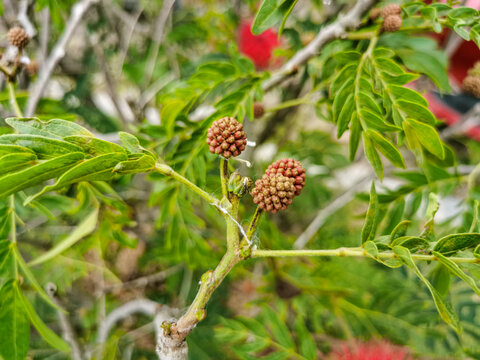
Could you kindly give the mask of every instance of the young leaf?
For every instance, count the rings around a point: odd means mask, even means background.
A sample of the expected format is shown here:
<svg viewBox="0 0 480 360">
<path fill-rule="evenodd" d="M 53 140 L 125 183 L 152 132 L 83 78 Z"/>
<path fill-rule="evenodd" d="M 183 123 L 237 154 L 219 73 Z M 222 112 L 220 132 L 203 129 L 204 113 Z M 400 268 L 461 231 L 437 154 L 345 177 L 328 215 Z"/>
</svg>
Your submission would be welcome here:
<svg viewBox="0 0 480 360">
<path fill-rule="evenodd" d="M 11 360 L 25 360 L 29 346 L 30 328 L 28 318 L 21 301 L 16 290 L 16 280 L 8 280 L 2 287 L 0 291 L 0 358 Z"/>
<path fill-rule="evenodd" d="M 452 234 L 444 237 L 439 240 L 434 246 L 433 250 L 444 255 L 453 255 L 458 251 L 463 250 L 469 248 L 473 248 L 480 244 L 480 233 L 463 233 L 459 234 Z"/>
<path fill-rule="evenodd" d="M 416 136 L 423 147 L 429 151 L 438 158 L 443 159 L 445 156 L 445 151 L 441 140 L 435 128 L 431 126 L 412 119 L 408 118 L 405 124 L 412 128 Z"/>
<path fill-rule="evenodd" d="M 476 294 L 480 296 L 480 290 L 475 282 L 476 281 L 462 271 L 463 270 L 454 262 L 440 253 L 433 250 L 433 255 L 436 256 L 439 261 L 447 268 L 448 268 L 450 272 L 464 281 Z"/>
<path fill-rule="evenodd" d="M 0 177 L 0 199 L 6 196 L 19 191 L 38 184 L 55 177 L 64 172 L 80 161 L 84 159 L 84 154 L 79 152 L 75 152 L 45 161 L 33 166 L 17 172 L 8 174 L 4 176 Z"/>
<path fill-rule="evenodd" d="M 43 337 L 46 342 L 56 349 L 63 352 L 68 353 L 70 352 L 70 347 L 68 343 L 67 343 L 50 329 L 36 313 L 33 307 L 25 296 L 17 286 L 15 286 L 15 290 L 19 299 L 31 322 L 37 330 L 39 334 Z"/>
<path fill-rule="evenodd" d="M 405 236 L 406 233 L 411 222 L 410 220 L 404 220 L 397 225 L 396 225 L 390 235 L 390 243 L 392 243 L 397 238 Z"/>
<path fill-rule="evenodd" d="M 21 153 L 14 153 L 5 155 L 0 157 L 0 168 L 4 174 L 17 170 L 30 164 L 36 160 L 37 158 L 35 154 L 26 152 Z"/>
<path fill-rule="evenodd" d="M 354 161 L 355 157 L 358 147 L 362 133 L 362 130 L 360 122 L 357 117 L 356 113 L 353 113 L 352 116 L 350 129 L 349 148 L 349 157 L 350 161 Z"/>
<path fill-rule="evenodd" d="M 40 192 L 28 198 L 24 203 L 28 203 L 39 196 L 49 191 L 53 191 L 74 183 L 84 181 L 110 180 L 114 175 L 113 170 L 118 163 L 127 160 L 127 157 L 125 153 L 117 153 L 104 154 L 87 160 L 70 169 L 59 178 L 55 184 L 44 187 Z"/>
<path fill-rule="evenodd" d="M 296 4 L 297 0 L 264 0 L 260 8 L 255 17 L 251 30 L 253 34 L 258 35 L 262 33 L 269 28 L 275 25 L 283 19 L 287 17 L 292 10 L 293 6 Z"/>
<path fill-rule="evenodd" d="M 12 145 L 16 145 L 33 150 L 39 157 L 46 158 L 53 158 L 72 153 L 83 153 L 82 148 L 68 142 L 36 135 L 26 135 L 22 134 L 18 135 L 14 134 L 0 135 L 0 144 Z"/>
<path fill-rule="evenodd" d="M 384 137 L 378 132 L 373 130 L 367 130 L 367 136 L 369 136 L 375 145 L 375 146 L 387 159 L 391 161 L 394 166 L 401 168 L 405 168 L 405 164 L 402 156 L 398 149 L 388 140 Z"/>
<path fill-rule="evenodd" d="M 152 156 L 144 154 L 140 154 L 140 158 L 124 161 L 119 163 L 114 167 L 113 172 L 120 174 L 133 174 L 143 172 L 147 172 L 152 171 L 155 166 L 156 162 Z"/>
<path fill-rule="evenodd" d="M 364 225 L 362 229 L 361 235 L 361 239 L 362 245 L 368 241 L 368 240 L 372 240 L 375 236 L 376 230 L 376 218 L 378 210 L 378 199 L 376 191 L 374 182 L 372 181 L 370 193 L 369 207 L 368 208 Z"/>
<path fill-rule="evenodd" d="M 77 242 L 94 231 L 96 227 L 98 218 L 98 210 L 99 209 L 95 208 L 67 237 L 48 251 L 40 256 L 36 258 L 27 265 L 34 266 L 40 264 L 53 258 L 74 245 Z"/>
<path fill-rule="evenodd" d="M 40 285 L 27 264 L 25 262 L 16 245 L 13 249 L 13 253 L 15 257 L 15 260 L 18 265 L 27 279 L 28 279 L 32 286 L 47 303 L 55 309 L 60 310 L 60 309 L 51 299 L 45 292 L 41 285 Z"/>
<path fill-rule="evenodd" d="M 453 311 L 450 304 L 444 301 L 438 292 L 431 284 L 423 275 L 418 268 L 412 259 L 410 251 L 406 248 L 401 246 L 394 246 L 393 251 L 407 266 L 413 270 L 419 278 L 427 287 L 430 292 L 435 303 L 437 309 L 442 319 L 449 325 L 458 333 L 462 332 L 459 320 L 455 313 Z"/>
<path fill-rule="evenodd" d="M 430 243 L 425 239 L 420 237 L 410 236 L 403 236 L 396 238 L 391 244 L 392 247 L 399 245 L 411 250 L 425 249 L 429 247 Z"/>
<path fill-rule="evenodd" d="M 73 122 L 59 119 L 54 119 L 47 121 L 42 121 L 37 118 L 7 118 L 5 122 L 22 134 L 26 134 L 39 135 L 60 140 L 66 136 L 75 135 L 94 136 L 88 130 Z"/>
<path fill-rule="evenodd" d="M 364 145 L 364 149 L 366 156 L 368 160 L 372 166 L 378 178 L 381 180 L 383 179 L 383 166 L 379 156 L 375 149 L 373 142 L 371 140 L 368 135 L 364 132 L 362 135 Z"/>
<path fill-rule="evenodd" d="M 126 153 L 124 148 L 114 143 L 99 139 L 94 137 L 80 135 L 66 136 L 64 140 L 75 144 L 82 148 L 85 152 L 92 156 L 96 156 L 113 153 L 119 153 L 124 154 Z"/>
</svg>

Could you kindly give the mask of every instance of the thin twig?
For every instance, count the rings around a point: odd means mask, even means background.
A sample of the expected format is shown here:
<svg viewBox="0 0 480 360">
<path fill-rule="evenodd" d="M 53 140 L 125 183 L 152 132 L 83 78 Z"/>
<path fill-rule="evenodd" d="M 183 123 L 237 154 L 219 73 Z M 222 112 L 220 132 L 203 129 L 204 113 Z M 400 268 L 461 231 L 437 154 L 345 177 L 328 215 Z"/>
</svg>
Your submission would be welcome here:
<svg viewBox="0 0 480 360">
<path fill-rule="evenodd" d="M 58 316 L 63 338 L 70 344 L 72 351 L 72 360 L 83 360 L 82 352 L 80 347 L 76 339 L 73 328 L 70 322 L 70 320 L 67 316 L 65 310 L 64 312 L 60 303 L 56 297 L 56 293 L 57 289 L 55 284 L 51 283 L 47 283 L 45 287 L 45 291 L 52 301 L 60 310 L 57 311 Z"/>
<path fill-rule="evenodd" d="M 183 264 L 178 264 L 165 270 L 158 272 L 154 274 L 145 276 L 123 283 L 106 286 L 103 290 L 106 293 L 112 292 L 121 289 L 125 290 L 144 287 L 150 284 L 167 279 L 170 276 L 176 273 L 183 268 Z"/>
<path fill-rule="evenodd" d="M 121 99 L 116 89 L 119 88 L 118 87 L 111 73 L 109 65 L 107 62 L 104 51 L 102 47 L 99 43 L 97 39 L 92 36 L 91 40 L 94 51 L 98 59 L 105 81 L 107 88 L 108 93 L 115 107 L 117 114 L 121 120 L 124 128 L 126 128 L 127 123 L 131 123 L 134 121 L 134 117 L 133 113 L 127 103 L 127 102 Z"/>
<path fill-rule="evenodd" d="M 338 249 L 316 250 L 252 250 L 251 258 L 270 257 L 301 257 L 303 256 L 318 257 L 371 257 L 367 252 L 367 251 L 361 248 L 347 248 L 343 247 Z M 448 259 L 456 263 L 469 263 L 478 264 L 480 263 L 480 259 L 473 257 L 469 258 L 465 257 L 449 257 Z M 411 257 L 416 260 L 429 261 L 440 261 L 435 255 L 411 254 Z M 377 259 L 399 259 L 398 255 L 392 252 L 382 252 L 377 255 Z"/>
<path fill-rule="evenodd" d="M 41 15 L 41 26 L 39 38 L 39 61 L 42 68 L 47 61 L 48 53 L 48 43 L 50 31 L 50 13 L 48 7 L 44 7 L 41 12 L 40 17 Z"/>
<path fill-rule="evenodd" d="M 19 9 L 17 17 L 18 20 L 23 27 L 30 38 L 33 38 L 37 33 L 33 25 L 29 19 L 27 15 L 28 9 L 28 0 L 21 0 L 19 4 Z"/>
<path fill-rule="evenodd" d="M 149 84 L 152 77 L 158 55 L 159 49 L 163 40 L 165 27 L 167 23 L 168 18 L 173 7 L 175 0 L 164 0 L 162 8 L 157 18 L 155 23 L 153 37 L 154 47 L 152 52 L 147 61 L 145 69 L 145 84 Z"/>
<path fill-rule="evenodd" d="M 65 48 L 75 32 L 76 28 L 84 18 L 87 11 L 92 5 L 96 4 L 100 0 L 81 0 L 73 5 L 70 17 L 66 22 L 66 26 L 61 36 L 49 56 L 44 65 L 40 70 L 37 81 L 34 84 L 30 92 L 30 95 L 27 101 L 26 112 L 27 117 L 32 116 L 35 112 L 37 105 L 45 90 L 55 68 L 58 63 L 65 55 Z"/>
<path fill-rule="evenodd" d="M 357 28 L 361 23 L 361 17 L 378 1 L 374 0 L 358 0 L 350 11 L 345 15 L 340 17 L 334 22 L 321 29 L 315 38 L 306 46 L 295 54 L 282 68 L 263 83 L 263 90 L 269 91 L 297 70 L 299 66 L 304 64 L 313 57 L 318 55 L 319 51 L 324 45 L 333 40 L 346 36 L 348 30 Z"/>
</svg>

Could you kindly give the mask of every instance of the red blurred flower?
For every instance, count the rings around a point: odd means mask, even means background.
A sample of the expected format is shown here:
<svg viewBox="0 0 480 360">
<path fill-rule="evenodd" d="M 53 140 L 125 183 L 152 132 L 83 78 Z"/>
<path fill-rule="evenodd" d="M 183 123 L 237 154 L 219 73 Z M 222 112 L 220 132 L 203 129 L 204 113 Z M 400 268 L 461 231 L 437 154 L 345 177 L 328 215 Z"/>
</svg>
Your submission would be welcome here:
<svg viewBox="0 0 480 360">
<path fill-rule="evenodd" d="M 252 22 L 248 21 L 240 24 L 238 38 L 238 46 L 241 53 L 252 60 L 257 69 L 267 69 L 272 63 L 272 58 L 273 50 L 279 46 L 280 44 L 277 33 L 270 29 L 267 30 L 259 35 L 252 34 L 251 29 Z"/>
<path fill-rule="evenodd" d="M 332 352 L 332 359 L 341 360 L 409 360 L 413 359 L 408 348 L 394 345 L 386 341 L 370 341 L 365 343 L 359 342 L 342 343 L 341 348 Z"/>
</svg>

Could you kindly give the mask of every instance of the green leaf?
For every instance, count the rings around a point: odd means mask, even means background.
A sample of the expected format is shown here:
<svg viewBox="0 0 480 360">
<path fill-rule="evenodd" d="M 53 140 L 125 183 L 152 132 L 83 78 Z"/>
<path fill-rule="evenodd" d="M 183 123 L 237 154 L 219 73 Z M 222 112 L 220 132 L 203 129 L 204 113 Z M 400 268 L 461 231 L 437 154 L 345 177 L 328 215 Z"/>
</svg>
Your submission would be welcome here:
<svg viewBox="0 0 480 360">
<path fill-rule="evenodd" d="M 0 291 L 0 352 L 0 358 L 11 360 L 25 360 L 29 346 L 30 332 L 29 322 L 21 300 L 18 295 L 16 280 L 10 280 L 4 284 Z"/>
<path fill-rule="evenodd" d="M 420 104 L 411 101 L 407 101 L 402 99 L 397 99 L 396 103 L 403 112 L 407 114 L 407 116 L 419 122 L 434 126 L 437 122 L 435 117 L 428 108 Z"/>
<path fill-rule="evenodd" d="M 367 126 L 369 128 L 375 130 L 388 132 L 389 131 L 397 131 L 401 130 L 401 128 L 397 126 L 391 124 L 385 121 L 377 115 L 367 110 L 363 109 L 360 110 L 360 115 L 363 120 Z"/>
<path fill-rule="evenodd" d="M 470 31 L 470 36 L 477 46 L 478 47 L 480 47 L 480 24 L 477 24 L 473 26 Z"/>
<path fill-rule="evenodd" d="M 295 322 L 295 331 L 299 344 L 299 351 L 302 356 L 309 360 L 313 360 L 317 359 L 317 349 L 316 344 L 312 336 L 306 327 L 304 320 L 301 316 L 297 316 Z"/>
<path fill-rule="evenodd" d="M 121 146 L 111 142 L 88 136 L 78 135 L 74 135 L 65 137 L 64 140 L 75 144 L 82 148 L 85 152 L 93 156 L 96 156 L 113 153 L 117 153 L 126 154 L 125 149 Z"/>
<path fill-rule="evenodd" d="M 354 98 L 353 94 L 350 94 L 345 101 L 344 105 L 339 115 L 337 125 L 337 138 L 340 138 L 347 129 L 351 119 L 355 107 Z"/>
<path fill-rule="evenodd" d="M 296 4 L 297 0 L 264 0 L 260 8 L 255 17 L 251 30 L 253 34 L 258 35 L 264 32 L 264 31 L 280 22 L 283 18 L 284 20 L 292 10 L 293 6 Z"/>
<path fill-rule="evenodd" d="M 424 238 L 412 236 L 402 236 L 397 238 L 391 243 L 391 247 L 399 245 L 406 248 L 411 250 L 426 249 L 429 247 L 430 243 Z"/>
<path fill-rule="evenodd" d="M 480 244 L 480 233 L 462 233 L 460 234 L 452 234 L 444 237 L 439 240 L 434 246 L 433 250 L 444 255 L 452 255 L 461 250 L 469 248 L 474 248 Z"/>
<path fill-rule="evenodd" d="M 424 97 L 418 93 L 418 92 L 406 87 L 390 84 L 388 86 L 389 91 L 395 96 L 395 97 L 408 102 L 416 103 L 425 107 L 428 107 L 428 103 Z"/>
<path fill-rule="evenodd" d="M 406 248 L 401 246 L 394 246 L 393 251 L 409 268 L 413 269 L 416 274 L 419 278 L 427 287 L 430 292 L 435 303 L 437 309 L 442 319 L 449 325 L 458 333 L 461 333 L 461 328 L 460 323 L 457 316 L 453 311 L 450 304 L 448 302 L 444 302 L 442 298 L 438 292 L 431 284 L 423 275 L 418 268 L 412 259 L 410 251 Z"/>
<path fill-rule="evenodd" d="M 6 155 L 14 153 L 27 153 L 34 154 L 33 150 L 30 149 L 25 147 L 14 145 L 12 145 L 0 144 L 0 156 Z"/>
<path fill-rule="evenodd" d="M 58 310 L 61 310 L 51 299 L 45 292 L 42 286 L 40 285 L 27 264 L 25 262 L 16 245 L 13 249 L 13 253 L 15 257 L 15 261 L 20 268 L 27 279 L 28 279 L 32 286 L 39 294 L 45 301 L 47 303 L 54 308 Z"/>
<path fill-rule="evenodd" d="M 362 128 L 360 122 L 357 117 L 356 113 L 355 112 L 352 116 L 350 129 L 349 148 L 349 157 L 350 161 L 354 161 L 362 133 Z"/>
<path fill-rule="evenodd" d="M 361 235 L 361 239 L 362 245 L 369 240 L 372 240 L 375 236 L 377 224 L 376 221 L 376 217 L 378 214 L 378 197 L 376 191 L 374 182 L 372 181 L 371 187 L 370 194 L 369 206 L 366 214 L 366 218 L 362 230 Z"/>
<path fill-rule="evenodd" d="M 79 152 L 75 152 L 42 162 L 26 169 L 0 177 L 0 199 L 8 195 L 41 183 L 58 175 L 61 174 L 73 166 L 80 161 L 84 159 L 84 154 Z"/>
<path fill-rule="evenodd" d="M 50 329 L 36 313 L 33 307 L 25 296 L 17 286 L 16 288 L 18 299 L 19 299 L 31 322 L 46 342 L 56 349 L 63 352 L 68 353 L 70 352 L 70 347 L 68 343 L 67 343 Z"/>
<path fill-rule="evenodd" d="M 114 167 L 113 171 L 119 174 L 131 174 L 143 172 L 148 172 L 153 170 L 157 161 L 153 157 L 149 155 L 145 155 L 141 154 L 141 156 L 137 159 L 124 161 L 119 163 Z"/>
<path fill-rule="evenodd" d="M 375 149 L 374 145 L 370 138 L 366 133 L 362 133 L 362 136 L 364 145 L 364 149 L 366 156 L 368 160 L 372 166 L 377 176 L 380 180 L 383 179 L 383 166 L 379 156 Z"/>
<path fill-rule="evenodd" d="M 266 323 L 270 324 L 270 329 L 276 342 L 288 349 L 294 349 L 294 343 L 289 330 L 285 323 L 279 319 L 278 315 L 270 308 L 264 305 L 262 313 Z"/>
<path fill-rule="evenodd" d="M 56 190 L 71 184 L 83 181 L 87 181 L 110 180 L 114 175 L 113 170 L 118 163 L 126 160 L 127 156 L 123 153 L 115 153 L 105 154 L 84 161 L 67 171 L 59 178 L 55 184 L 44 187 L 40 192 L 28 198 L 24 203 L 28 203 L 39 196 L 49 191 Z"/>
<path fill-rule="evenodd" d="M 378 132 L 373 130 L 367 130 L 367 134 L 371 139 L 375 145 L 376 148 L 389 160 L 390 160 L 393 165 L 400 168 L 405 168 L 405 164 L 402 156 L 398 149 L 388 140 L 384 137 Z"/>
<path fill-rule="evenodd" d="M 18 132 L 22 134 L 26 134 L 39 135 L 60 140 L 66 136 L 77 135 L 94 136 L 88 130 L 73 122 L 59 119 L 53 119 L 45 122 L 37 118 L 7 118 L 5 121 Z"/>
<path fill-rule="evenodd" d="M 442 297 L 447 296 L 451 286 L 452 278 L 451 274 L 445 266 L 440 263 L 438 263 L 436 267 L 430 272 L 429 276 L 432 284 Z"/>
<path fill-rule="evenodd" d="M 437 58 L 436 56 L 428 53 L 427 50 L 423 52 L 416 50 L 406 49 L 397 50 L 397 53 L 402 60 L 406 67 L 414 71 L 425 74 L 432 79 L 439 89 L 448 92 L 450 91 L 450 87 L 445 67 Z"/>
<path fill-rule="evenodd" d="M 133 154 L 138 153 L 142 153 L 144 149 L 140 144 L 138 138 L 131 134 L 124 132 L 119 132 L 118 134 L 123 146 L 125 147 L 128 153 L 132 153 Z"/>
<path fill-rule="evenodd" d="M 453 274 L 463 280 L 476 294 L 480 296 L 480 290 L 475 282 L 476 281 L 466 274 L 464 272 L 456 263 L 451 260 L 440 253 L 433 250 L 433 255 Z"/>
<path fill-rule="evenodd" d="M 14 153 L 6 155 L 0 157 L 0 168 L 4 174 L 17 170 L 28 165 L 33 162 L 37 159 L 36 155 L 32 153 L 25 152 L 23 153 Z"/>
<path fill-rule="evenodd" d="M 404 220 L 397 224 L 393 230 L 390 235 L 390 243 L 396 239 L 400 237 L 406 236 L 405 235 L 411 222 L 410 220 Z"/>
<path fill-rule="evenodd" d="M 409 118 L 405 123 L 404 121 L 404 126 L 408 126 L 414 131 L 416 136 L 421 145 L 434 155 L 442 160 L 445 156 L 445 151 L 441 140 L 435 128 L 431 126 Z"/>
<path fill-rule="evenodd" d="M 68 236 L 48 251 L 31 261 L 28 265 L 33 266 L 43 263 L 55 257 L 74 245 L 74 244 L 94 231 L 97 225 L 98 215 L 98 208 L 95 208 Z"/>
<path fill-rule="evenodd" d="M 32 150 L 41 157 L 46 158 L 53 158 L 73 153 L 83 153 L 82 148 L 68 142 L 36 135 L 24 135 L 8 134 L 0 136 L 0 144 L 12 145 L 16 145 L 27 148 Z"/>
</svg>

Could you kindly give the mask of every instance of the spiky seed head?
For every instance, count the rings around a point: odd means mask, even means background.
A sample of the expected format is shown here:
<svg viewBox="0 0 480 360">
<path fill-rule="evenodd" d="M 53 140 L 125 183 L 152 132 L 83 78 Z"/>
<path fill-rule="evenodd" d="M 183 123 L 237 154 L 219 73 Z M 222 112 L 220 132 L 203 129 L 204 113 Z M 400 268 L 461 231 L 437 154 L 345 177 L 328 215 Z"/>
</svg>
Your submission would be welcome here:
<svg viewBox="0 0 480 360">
<path fill-rule="evenodd" d="M 300 162 L 296 160 L 288 158 L 290 159 L 284 159 L 278 160 L 273 163 L 269 165 L 265 173 L 269 176 L 274 176 L 272 175 L 278 174 L 282 175 L 294 180 L 295 192 L 295 196 L 298 196 L 305 185 L 306 175 L 305 170 Z"/>
<path fill-rule="evenodd" d="M 389 4 L 382 9 L 381 14 L 384 19 L 392 15 L 395 15 L 400 16 L 402 12 L 401 7 L 397 4 Z"/>
<path fill-rule="evenodd" d="M 234 117 L 225 117 L 224 118 L 214 121 L 212 125 L 208 130 L 207 139 L 207 143 L 209 146 L 209 152 L 220 155 L 228 159 L 228 158 L 238 156 L 245 149 L 247 141 L 245 133 L 243 129 L 243 125 L 238 122 Z"/>
<path fill-rule="evenodd" d="M 7 36 L 10 43 L 14 46 L 18 47 L 19 49 L 23 49 L 28 43 L 30 39 L 29 38 L 28 34 L 26 32 L 23 28 L 19 26 L 14 26 L 16 27 L 11 28 L 8 33 Z"/>
<path fill-rule="evenodd" d="M 390 32 L 394 32 L 398 31 L 401 27 L 402 23 L 402 19 L 400 16 L 396 15 L 390 15 L 384 19 L 383 27 L 385 31 Z"/>
<path fill-rule="evenodd" d="M 255 182 L 255 186 L 251 193 L 252 194 L 254 203 L 258 205 L 259 208 L 267 212 L 271 212 L 276 213 L 281 210 L 285 210 L 291 203 L 295 195 L 295 191 L 294 180 L 285 176 L 278 174 L 271 176 L 264 174 L 261 179 L 259 179 Z"/>
</svg>

